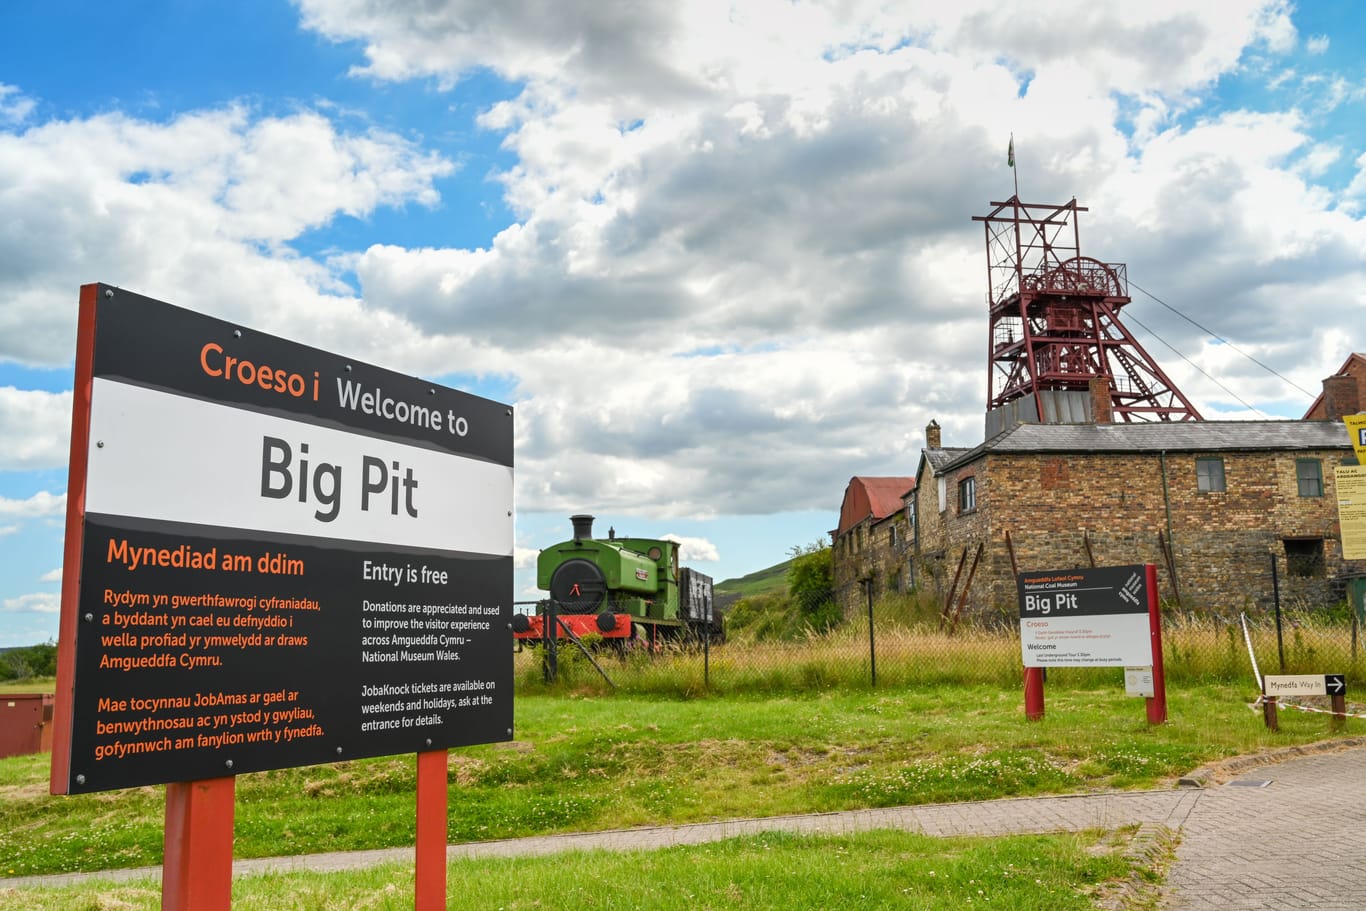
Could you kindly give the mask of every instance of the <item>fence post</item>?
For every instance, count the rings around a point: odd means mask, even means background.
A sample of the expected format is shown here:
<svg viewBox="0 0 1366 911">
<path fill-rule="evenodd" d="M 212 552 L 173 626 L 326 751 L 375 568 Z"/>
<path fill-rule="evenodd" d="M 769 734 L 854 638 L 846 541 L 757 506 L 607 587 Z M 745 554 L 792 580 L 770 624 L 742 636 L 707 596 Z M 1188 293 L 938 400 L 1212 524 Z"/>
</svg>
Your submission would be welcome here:
<svg viewBox="0 0 1366 911">
<path fill-rule="evenodd" d="M 874 626 L 873 598 L 872 579 L 865 580 L 869 635 L 871 687 L 877 686 Z"/>
<path fill-rule="evenodd" d="M 543 664 L 544 679 L 546 683 L 555 683 L 557 679 L 558 664 L 557 653 L 558 629 L 558 613 L 556 609 L 557 602 L 552 598 L 547 600 L 545 613 L 543 617 L 543 641 L 544 647 Z"/>
<path fill-rule="evenodd" d="M 1285 673 L 1285 662 L 1283 642 L 1282 617 L 1277 563 L 1275 553 L 1270 553 L 1273 587 L 1274 609 L 1277 636 L 1279 663 L 1281 674 Z"/>
<path fill-rule="evenodd" d="M 712 630 L 713 616 L 708 616 L 704 625 L 704 638 L 703 642 L 704 652 L 704 690 L 709 690 L 710 686 L 709 675 L 709 648 Z"/>
</svg>

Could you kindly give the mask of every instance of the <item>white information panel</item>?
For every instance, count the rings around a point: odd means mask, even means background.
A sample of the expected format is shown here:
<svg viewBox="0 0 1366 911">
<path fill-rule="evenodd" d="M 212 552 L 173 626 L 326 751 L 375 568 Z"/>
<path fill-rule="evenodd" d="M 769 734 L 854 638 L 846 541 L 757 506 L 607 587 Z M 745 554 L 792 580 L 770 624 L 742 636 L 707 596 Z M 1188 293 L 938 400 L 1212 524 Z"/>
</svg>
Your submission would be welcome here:
<svg viewBox="0 0 1366 911">
<path fill-rule="evenodd" d="M 1022 660 L 1026 667 L 1075 666 L 1100 667 L 1132 667 L 1153 665 L 1148 595 L 1144 565 L 1129 566 L 1021 573 L 1017 579 L 1020 601 Z"/>
</svg>

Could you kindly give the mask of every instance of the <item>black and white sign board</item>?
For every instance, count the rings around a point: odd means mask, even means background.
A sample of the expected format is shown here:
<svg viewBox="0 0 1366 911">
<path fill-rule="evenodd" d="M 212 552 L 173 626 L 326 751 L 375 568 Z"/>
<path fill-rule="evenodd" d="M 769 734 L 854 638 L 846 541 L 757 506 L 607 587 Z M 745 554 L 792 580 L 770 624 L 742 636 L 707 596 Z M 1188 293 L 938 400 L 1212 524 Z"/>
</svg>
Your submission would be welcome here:
<svg viewBox="0 0 1366 911">
<path fill-rule="evenodd" d="M 63 596 L 53 790 L 79 792 L 217 777 L 243 772 L 507 740 L 512 734 L 511 664 L 513 411 L 505 405 L 248 329 L 108 286 L 83 287 Z"/>
<path fill-rule="evenodd" d="M 1144 565 L 1020 573 L 1017 577 L 1023 664 L 1027 667 L 1082 666 L 1091 667 L 1148 667 L 1153 665 L 1150 624 L 1150 594 Z"/>
<path fill-rule="evenodd" d="M 1264 675 L 1263 680 L 1264 696 L 1335 696 L 1346 695 L 1345 675 L 1341 674 L 1310 674 L 1308 675 Z"/>
</svg>

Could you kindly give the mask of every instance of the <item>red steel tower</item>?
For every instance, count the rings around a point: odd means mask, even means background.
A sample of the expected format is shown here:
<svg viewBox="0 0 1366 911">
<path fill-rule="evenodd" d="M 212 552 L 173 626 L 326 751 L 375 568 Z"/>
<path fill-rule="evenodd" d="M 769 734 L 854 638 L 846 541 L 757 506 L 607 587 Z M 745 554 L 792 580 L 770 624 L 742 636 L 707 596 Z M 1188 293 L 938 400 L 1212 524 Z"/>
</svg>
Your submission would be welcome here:
<svg viewBox="0 0 1366 911">
<path fill-rule="evenodd" d="M 988 412 L 1011 401 L 1033 395 L 1040 422 L 1045 420 L 1046 392 L 1089 391 L 1093 378 L 1108 378 L 1114 420 L 1130 421 L 1174 421 L 1201 420 L 1201 416 L 1120 321 L 1119 312 L 1129 301 L 1125 264 L 1103 262 L 1080 255 L 1077 214 L 1088 210 L 1072 201 L 1063 205 L 1022 203 L 1016 195 L 1003 202 L 991 202 L 992 212 L 972 219 L 984 223 L 988 268 L 989 325 Z"/>
</svg>

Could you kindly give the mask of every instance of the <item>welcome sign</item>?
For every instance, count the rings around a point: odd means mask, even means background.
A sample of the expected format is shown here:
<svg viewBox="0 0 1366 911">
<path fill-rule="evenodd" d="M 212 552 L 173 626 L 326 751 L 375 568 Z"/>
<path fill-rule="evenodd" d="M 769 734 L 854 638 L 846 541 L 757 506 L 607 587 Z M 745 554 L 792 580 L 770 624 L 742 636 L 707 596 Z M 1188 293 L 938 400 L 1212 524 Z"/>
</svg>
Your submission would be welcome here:
<svg viewBox="0 0 1366 911">
<path fill-rule="evenodd" d="M 511 679 L 513 415 L 510 407 L 103 285 L 88 285 L 82 291 L 63 591 L 52 789 L 60 794 L 209 778 L 251 771 L 505 740 L 513 733 Z"/>
</svg>

